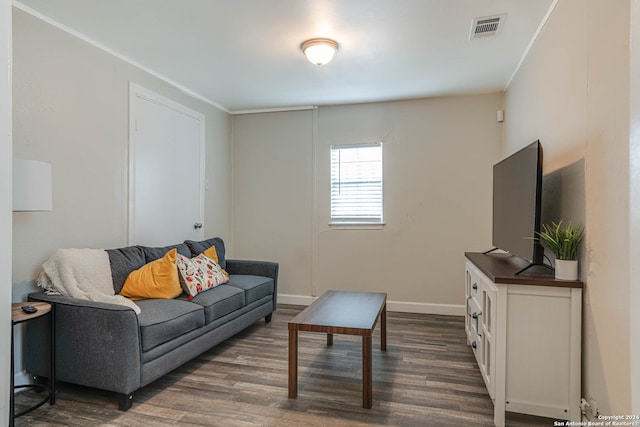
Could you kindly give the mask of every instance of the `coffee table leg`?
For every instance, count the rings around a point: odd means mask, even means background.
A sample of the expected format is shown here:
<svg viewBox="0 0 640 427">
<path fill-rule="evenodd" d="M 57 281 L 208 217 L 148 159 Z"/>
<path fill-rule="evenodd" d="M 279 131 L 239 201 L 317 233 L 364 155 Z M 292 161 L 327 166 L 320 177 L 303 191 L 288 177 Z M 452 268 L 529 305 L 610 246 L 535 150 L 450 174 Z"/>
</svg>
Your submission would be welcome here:
<svg viewBox="0 0 640 427">
<path fill-rule="evenodd" d="M 289 367 L 288 398 L 297 398 L 297 379 L 298 357 L 298 330 L 289 330 Z"/>
<path fill-rule="evenodd" d="M 387 348 L 387 316 L 386 301 L 385 303 L 382 310 L 380 322 L 381 328 L 380 327 L 381 337 L 381 350 L 386 352 Z"/>
<path fill-rule="evenodd" d="M 362 352 L 363 374 L 363 384 L 362 388 L 363 396 L 363 407 L 369 409 L 372 407 L 372 336 L 362 336 Z"/>
<path fill-rule="evenodd" d="M 333 345 L 333 334 L 327 334 L 327 346 L 329 346 Z"/>
</svg>

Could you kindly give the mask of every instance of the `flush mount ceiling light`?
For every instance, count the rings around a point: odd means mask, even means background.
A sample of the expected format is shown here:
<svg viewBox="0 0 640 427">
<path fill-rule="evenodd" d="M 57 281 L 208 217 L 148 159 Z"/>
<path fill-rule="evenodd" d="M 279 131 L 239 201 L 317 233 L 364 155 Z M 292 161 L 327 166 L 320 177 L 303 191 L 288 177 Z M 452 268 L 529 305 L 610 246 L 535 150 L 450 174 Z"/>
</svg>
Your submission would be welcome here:
<svg viewBox="0 0 640 427">
<path fill-rule="evenodd" d="M 322 66 L 326 64 L 332 60 L 338 48 L 338 43 L 334 40 L 323 38 L 316 38 L 305 41 L 301 45 L 301 49 L 309 61 L 315 65 Z"/>
</svg>

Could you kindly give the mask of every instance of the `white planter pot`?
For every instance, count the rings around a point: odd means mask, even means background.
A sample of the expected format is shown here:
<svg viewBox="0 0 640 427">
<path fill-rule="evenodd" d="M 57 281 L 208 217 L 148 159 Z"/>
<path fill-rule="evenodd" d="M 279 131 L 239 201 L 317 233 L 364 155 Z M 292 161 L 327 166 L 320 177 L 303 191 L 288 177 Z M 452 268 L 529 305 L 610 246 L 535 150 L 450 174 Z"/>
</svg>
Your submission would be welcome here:
<svg viewBox="0 0 640 427">
<path fill-rule="evenodd" d="M 577 280 L 578 276 L 578 260 L 555 260 L 555 278 L 559 280 Z"/>
</svg>

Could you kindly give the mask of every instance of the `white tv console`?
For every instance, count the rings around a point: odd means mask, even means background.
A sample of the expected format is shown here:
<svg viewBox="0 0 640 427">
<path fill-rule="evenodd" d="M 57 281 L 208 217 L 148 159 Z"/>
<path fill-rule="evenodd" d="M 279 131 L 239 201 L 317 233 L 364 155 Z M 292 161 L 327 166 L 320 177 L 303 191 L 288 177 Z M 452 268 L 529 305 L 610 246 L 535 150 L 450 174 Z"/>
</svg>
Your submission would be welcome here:
<svg viewBox="0 0 640 427">
<path fill-rule="evenodd" d="M 494 422 L 496 426 L 505 426 L 505 411 L 528 414 L 564 420 L 581 421 L 581 338 L 582 282 L 555 280 L 552 272 L 542 266 L 535 266 L 518 275 L 513 274 L 526 266 L 526 262 L 511 255 L 499 253 L 466 253 L 466 309 L 465 330 L 490 396 L 494 404 Z"/>
</svg>

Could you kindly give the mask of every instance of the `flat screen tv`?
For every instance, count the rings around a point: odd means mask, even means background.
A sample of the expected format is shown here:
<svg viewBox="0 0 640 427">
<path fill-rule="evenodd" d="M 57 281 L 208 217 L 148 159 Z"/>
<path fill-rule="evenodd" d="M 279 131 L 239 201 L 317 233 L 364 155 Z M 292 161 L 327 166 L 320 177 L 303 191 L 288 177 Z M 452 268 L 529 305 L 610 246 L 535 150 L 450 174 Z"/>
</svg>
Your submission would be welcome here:
<svg viewBox="0 0 640 427">
<path fill-rule="evenodd" d="M 538 140 L 520 150 L 494 165 L 493 170 L 493 226 L 492 243 L 495 248 L 503 250 L 511 254 L 529 261 L 530 265 L 543 265 L 544 249 L 534 238 L 540 230 L 542 183 L 542 146 Z"/>
</svg>

